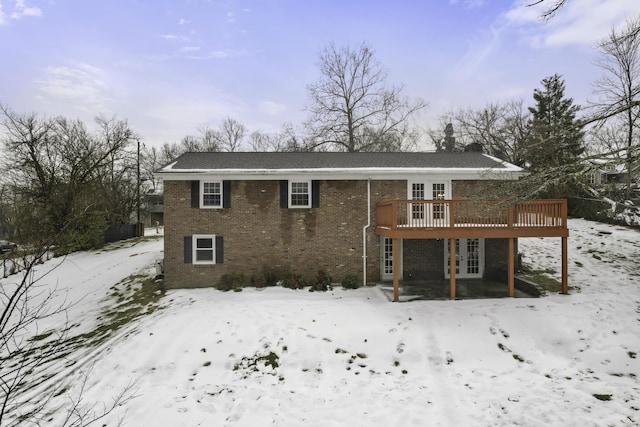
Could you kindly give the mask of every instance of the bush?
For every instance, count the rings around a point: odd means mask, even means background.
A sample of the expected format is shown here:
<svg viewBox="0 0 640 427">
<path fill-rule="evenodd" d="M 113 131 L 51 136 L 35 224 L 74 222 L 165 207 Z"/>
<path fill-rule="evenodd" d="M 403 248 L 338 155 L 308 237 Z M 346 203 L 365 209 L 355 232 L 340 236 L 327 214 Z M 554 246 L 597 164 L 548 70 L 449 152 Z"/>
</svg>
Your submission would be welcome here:
<svg viewBox="0 0 640 427">
<path fill-rule="evenodd" d="M 251 279 L 251 285 L 258 289 L 266 287 L 266 283 L 264 277 L 265 276 L 260 276 L 256 277 L 252 276 Z"/>
<path fill-rule="evenodd" d="M 332 289 L 331 284 L 332 278 L 323 270 L 319 270 L 314 280 L 311 284 L 310 291 L 326 291 Z"/>
<path fill-rule="evenodd" d="M 265 286 L 270 287 L 276 286 L 278 281 L 277 276 L 275 273 L 271 272 L 267 272 L 263 274 L 264 278 Z"/>
<path fill-rule="evenodd" d="M 257 288 L 261 288 L 277 286 L 278 282 L 277 275 L 272 272 L 266 272 L 261 275 L 251 277 L 250 283 Z"/>
<path fill-rule="evenodd" d="M 282 286 L 286 288 L 293 289 L 302 289 L 305 285 L 306 284 L 304 279 L 303 279 L 301 275 L 297 274 L 291 274 L 289 277 L 285 278 L 282 282 Z"/>
<path fill-rule="evenodd" d="M 358 287 L 358 279 L 357 275 L 353 274 L 347 274 L 349 275 L 345 275 L 342 281 L 342 287 L 345 289 L 357 289 Z"/>
<path fill-rule="evenodd" d="M 242 289 L 242 287 L 246 282 L 243 274 L 237 274 L 231 273 L 229 274 L 225 274 L 221 277 L 219 281 L 215 286 L 216 289 L 223 291 L 230 291 L 228 290 L 238 291 Z"/>
</svg>

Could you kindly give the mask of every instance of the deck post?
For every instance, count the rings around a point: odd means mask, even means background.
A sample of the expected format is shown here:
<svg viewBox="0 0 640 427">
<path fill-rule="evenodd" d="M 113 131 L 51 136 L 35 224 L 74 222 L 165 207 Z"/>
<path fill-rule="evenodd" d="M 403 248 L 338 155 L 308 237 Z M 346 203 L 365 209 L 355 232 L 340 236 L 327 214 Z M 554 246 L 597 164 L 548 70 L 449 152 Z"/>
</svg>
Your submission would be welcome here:
<svg viewBox="0 0 640 427">
<path fill-rule="evenodd" d="M 508 241 L 508 297 L 514 297 L 514 274 L 515 270 L 514 253 L 514 238 L 509 238 Z"/>
<path fill-rule="evenodd" d="M 454 238 L 449 239 L 450 263 L 450 299 L 455 300 L 456 296 L 456 256 L 455 245 L 456 239 Z"/>
<path fill-rule="evenodd" d="M 399 268 L 398 261 L 399 257 L 398 255 L 399 251 L 398 244 L 398 239 L 393 237 L 392 242 L 392 257 L 393 279 L 393 288 L 394 286 L 393 293 L 394 297 L 393 301 L 398 303 L 399 299 Z"/>
<path fill-rule="evenodd" d="M 562 294 L 568 294 L 568 237 L 562 237 L 562 250 L 561 248 L 562 254 L 562 279 L 561 277 L 562 285 Z"/>
</svg>

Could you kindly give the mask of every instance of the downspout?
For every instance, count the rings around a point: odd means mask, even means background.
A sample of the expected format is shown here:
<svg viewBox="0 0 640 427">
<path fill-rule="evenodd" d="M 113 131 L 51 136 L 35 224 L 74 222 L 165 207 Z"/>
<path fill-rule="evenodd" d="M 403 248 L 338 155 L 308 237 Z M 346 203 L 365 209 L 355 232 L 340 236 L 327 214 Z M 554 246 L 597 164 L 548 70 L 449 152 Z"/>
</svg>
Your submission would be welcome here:
<svg viewBox="0 0 640 427">
<path fill-rule="evenodd" d="M 363 228 L 362 232 L 363 232 L 363 286 L 367 286 L 367 247 L 366 230 L 370 227 L 371 223 L 371 178 L 369 177 L 367 181 L 367 224 Z"/>
</svg>

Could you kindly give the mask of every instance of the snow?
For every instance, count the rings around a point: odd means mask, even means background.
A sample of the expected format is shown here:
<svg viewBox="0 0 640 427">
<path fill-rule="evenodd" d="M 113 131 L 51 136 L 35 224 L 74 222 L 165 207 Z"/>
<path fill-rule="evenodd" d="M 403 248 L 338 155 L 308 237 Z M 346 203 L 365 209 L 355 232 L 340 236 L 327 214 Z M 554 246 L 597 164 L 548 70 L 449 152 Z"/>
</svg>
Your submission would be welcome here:
<svg viewBox="0 0 640 427">
<path fill-rule="evenodd" d="M 133 382 L 132 397 L 104 419 L 104 424 L 112 426 L 122 417 L 126 426 L 339 426 L 582 425 L 637 425 L 640 421 L 640 294 L 639 286 L 640 232 L 631 229 L 574 219 L 569 221 L 569 271 L 570 295 L 549 295 L 541 298 L 495 299 L 390 303 L 377 287 L 349 290 L 338 288 L 325 293 L 273 288 L 223 292 L 212 289 L 170 290 L 157 302 L 162 308 L 142 316 L 112 333 L 107 341 L 79 349 L 73 357 L 82 362 L 69 366 L 68 360 L 54 362 L 47 368 L 56 373 L 54 381 L 70 378 L 75 384 L 68 394 L 78 393 L 82 376 L 86 374 L 83 402 L 106 403 Z M 153 275 L 156 260 L 162 257 L 162 239 L 154 239 L 113 250 L 73 254 L 43 279 L 70 301 L 81 300 L 68 313 L 70 323 L 78 325 L 71 333 L 87 332 L 100 323 L 97 315 L 114 304 L 110 288 L 133 274 Z M 519 249 L 532 267 L 560 273 L 560 238 L 519 239 Z M 63 405 L 70 402 L 63 394 L 51 402 Z M 55 421 L 64 415 L 63 407 L 54 416 Z M 40 267 L 53 266 L 54 259 Z"/>
</svg>

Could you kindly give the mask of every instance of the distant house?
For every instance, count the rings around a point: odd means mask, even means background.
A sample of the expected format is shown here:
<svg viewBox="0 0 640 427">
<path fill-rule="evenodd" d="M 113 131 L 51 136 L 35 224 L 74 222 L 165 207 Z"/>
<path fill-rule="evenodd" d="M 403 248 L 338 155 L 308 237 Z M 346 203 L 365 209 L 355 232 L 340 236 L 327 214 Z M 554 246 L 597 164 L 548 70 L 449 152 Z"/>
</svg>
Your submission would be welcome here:
<svg viewBox="0 0 640 427">
<path fill-rule="evenodd" d="M 626 164 L 618 162 L 614 162 L 606 159 L 590 159 L 587 163 L 587 173 L 586 173 L 588 184 L 598 186 L 610 184 L 620 184 L 625 182 L 627 176 L 626 169 Z"/>
<path fill-rule="evenodd" d="M 151 227 L 164 224 L 164 197 L 162 192 L 158 192 L 154 193 L 148 193 L 143 196 L 142 201 L 145 213 L 144 218 L 144 223 L 146 227 Z"/>
<path fill-rule="evenodd" d="M 448 279 L 451 285 L 451 297 L 455 298 L 456 279 L 494 277 L 503 278 L 513 296 L 515 238 L 532 236 L 562 238 L 563 284 L 566 292 L 566 200 L 541 200 L 518 203 L 485 200 L 488 185 L 519 178 L 523 172 L 520 168 L 479 152 L 451 153 L 192 153 L 184 155 L 156 172 L 164 181 L 165 283 L 169 288 L 213 286 L 225 273 L 242 273 L 246 276 L 294 273 L 312 275 L 322 269 L 337 280 L 354 273 L 363 283 L 393 281 L 397 300 L 399 280 Z"/>
</svg>

